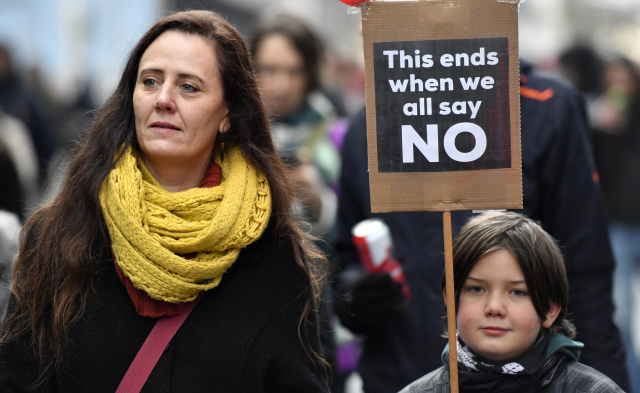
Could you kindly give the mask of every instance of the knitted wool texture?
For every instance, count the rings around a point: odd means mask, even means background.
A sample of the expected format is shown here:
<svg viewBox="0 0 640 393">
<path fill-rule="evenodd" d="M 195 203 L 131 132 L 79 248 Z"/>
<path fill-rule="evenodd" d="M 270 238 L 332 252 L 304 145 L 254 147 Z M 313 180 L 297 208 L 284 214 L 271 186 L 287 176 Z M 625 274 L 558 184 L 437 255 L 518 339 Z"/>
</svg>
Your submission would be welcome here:
<svg viewBox="0 0 640 393">
<path fill-rule="evenodd" d="M 100 198 L 104 218 L 108 228 L 116 261 L 123 272 L 132 282 L 135 287 L 147 293 L 151 298 L 174 303 L 193 301 L 201 291 L 217 287 L 223 274 L 236 260 L 241 249 L 258 239 L 267 227 L 272 208 L 270 190 L 267 179 L 248 162 L 237 147 L 229 147 L 224 162 L 218 162 L 222 170 L 221 185 L 210 188 L 196 188 L 174 193 L 166 191 L 151 175 L 138 154 L 130 146 L 102 185 Z M 178 254 L 196 255 L 188 259 Z"/>
</svg>

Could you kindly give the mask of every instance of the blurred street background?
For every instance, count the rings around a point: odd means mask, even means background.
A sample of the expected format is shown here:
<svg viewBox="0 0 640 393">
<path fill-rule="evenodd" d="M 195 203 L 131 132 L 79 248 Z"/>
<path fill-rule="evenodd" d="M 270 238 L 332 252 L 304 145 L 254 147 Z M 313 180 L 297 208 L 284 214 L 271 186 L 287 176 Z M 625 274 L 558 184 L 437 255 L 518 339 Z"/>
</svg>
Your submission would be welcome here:
<svg viewBox="0 0 640 393">
<path fill-rule="evenodd" d="M 50 102 L 49 111 L 60 114 L 55 108 L 70 106 L 79 99 L 89 100 L 94 105 L 100 105 L 113 88 L 125 57 L 133 44 L 154 21 L 172 11 L 186 9 L 206 8 L 220 12 L 244 34 L 249 35 L 254 24 L 261 19 L 284 10 L 301 16 L 310 23 L 327 47 L 331 68 L 326 73 L 330 83 L 341 84 L 337 72 L 358 72 L 353 67 L 362 67 L 362 49 L 359 31 L 360 14 L 347 14 L 348 6 L 337 0 L 205 0 L 195 1 L 173 0 L 112 0 L 108 2 L 93 0 L 0 0 L 0 41 L 11 49 L 15 68 L 23 75 L 27 84 L 41 94 L 40 98 Z M 557 72 L 558 58 L 561 53 L 576 45 L 589 46 L 605 57 L 613 57 L 622 54 L 638 62 L 640 57 L 640 0 L 528 0 L 520 5 L 520 55 L 549 72 Z M 347 109 L 354 111 L 362 105 L 362 99 L 353 94 Z M 60 134 L 59 143 L 75 132 L 63 125 L 56 131 Z M 350 92 L 357 94 L 358 84 L 363 82 L 350 79 Z"/>
<path fill-rule="evenodd" d="M 64 166 L 54 171 L 53 166 L 82 132 L 90 117 L 89 111 L 100 107 L 114 88 L 128 52 L 143 33 L 159 18 L 173 11 L 189 9 L 210 9 L 225 15 L 248 39 L 255 24 L 263 18 L 285 11 L 302 17 L 322 40 L 326 50 L 323 72 L 323 83 L 326 89 L 339 96 L 344 110 L 342 114 L 346 119 L 364 105 L 364 85 L 362 39 L 360 33 L 360 15 L 338 0 L 108 0 L 0 0 L 0 91 L 3 86 L 2 76 L 9 68 L 21 81 L 24 92 L 28 92 L 31 117 L 23 119 L 34 137 L 33 143 L 37 156 L 38 184 L 37 191 L 25 186 L 25 199 L 30 203 L 22 210 L 25 216 L 45 197 L 55 191 L 56 180 Z M 587 101 L 592 128 L 613 134 L 621 127 L 624 109 L 598 100 L 616 82 L 604 76 L 608 63 L 624 56 L 632 65 L 635 72 L 640 60 L 640 0 L 528 0 L 520 5 L 520 55 L 534 64 L 544 72 L 562 78 L 583 92 Z M 640 312 L 635 312 L 635 319 L 630 322 L 630 334 L 636 347 L 640 346 Z M 640 299 L 640 288 L 635 275 L 623 298 Z M 627 91 L 625 101 L 635 100 L 640 88 L 640 83 Z M 357 378 L 349 381 L 348 392 L 358 392 Z M 640 81 L 630 77 L 620 84 L 627 87 Z M 17 172 L 28 173 L 30 169 L 24 167 Z M 19 118 L 20 108 L 12 115 Z M 633 132 L 640 132 L 636 122 Z M 636 273 L 640 262 L 635 260 Z M 0 106 L 7 113 L 9 108 Z"/>
<path fill-rule="evenodd" d="M 108 2 L 93 0 L 0 0 L 0 41 L 10 46 L 15 57 L 16 66 L 31 77 L 30 83 L 41 83 L 46 92 L 58 102 L 73 100 L 87 88 L 91 89 L 91 98 L 99 104 L 112 89 L 125 57 L 132 45 L 155 20 L 171 11 L 186 9 L 207 8 L 223 13 L 243 34 L 249 34 L 256 21 L 269 14 L 284 10 L 301 15 L 313 26 L 329 48 L 340 60 L 359 61 L 362 55 L 359 31 L 360 16 L 347 14 L 347 6 L 337 0 L 207 0 L 194 1 L 174 0 L 112 0 Z M 609 56 L 624 53 L 635 61 L 640 59 L 640 0 L 528 0 L 520 5 L 520 33 L 521 55 L 540 66 L 551 70 L 555 68 L 559 54 L 576 44 L 590 45 L 603 54 Z"/>
</svg>

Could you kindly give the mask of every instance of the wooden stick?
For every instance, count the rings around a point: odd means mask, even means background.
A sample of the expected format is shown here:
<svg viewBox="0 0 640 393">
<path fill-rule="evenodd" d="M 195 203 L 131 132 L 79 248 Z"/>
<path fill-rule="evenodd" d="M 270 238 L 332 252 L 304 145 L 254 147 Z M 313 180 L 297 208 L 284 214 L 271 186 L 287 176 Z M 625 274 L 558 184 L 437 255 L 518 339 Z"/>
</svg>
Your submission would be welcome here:
<svg viewBox="0 0 640 393">
<path fill-rule="evenodd" d="M 443 214 L 443 226 L 444 240 L 445 262 L 446 292 L 447 313 L 448 327 L 449 357 L 451 393 L 458 393 L 458 376 L 457 357 L 456 334 L 456 320 L 453 265 L 452 234 L 451 217 L 451 212 L 445 211 Z"/>
</svg>

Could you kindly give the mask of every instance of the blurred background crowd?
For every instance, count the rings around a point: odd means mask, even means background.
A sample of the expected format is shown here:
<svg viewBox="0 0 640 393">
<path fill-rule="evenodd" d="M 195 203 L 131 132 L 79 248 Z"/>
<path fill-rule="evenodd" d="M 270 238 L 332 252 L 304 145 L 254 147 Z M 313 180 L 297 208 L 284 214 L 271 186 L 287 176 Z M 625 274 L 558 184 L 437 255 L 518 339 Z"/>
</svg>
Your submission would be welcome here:
<svg viewBox="0 0 640 393">
<path fill-rule="evenodd" d="M 298 212 L 302 220 L 310 222 L 316 234 L 330 239 L 335 216 L 336 184 L 340 169 L 339 152 L 347 120 L 364 105 L 364 65 L 359 15 L 338 0 L 209 0 L 191 1 L 169 0 L 106 1 L 86 0 L 0 0 L 0 211 L 0 269 L 4 281 L 0 291 L 0 304 L 8 293 L 7 279 L 21 223 L 55 191 L 64 166 L 64 155 L 87 124 L 93 109 L 100 107 L 114 87 L 128 50 L 154 21 L 172 11 L 197 8 L 212 9 L 226 16 L 246 37 L 261 75 L 267 108 L 273 119 L 274 139 L 283 159 L 291 163 L 301 196 Z M 640 0 L 528 0 L 520 5 L 520 55 L 546 73 L 565 80 L 584 95 L 587 106 L 593 152 L 610 225 L 610 235 L 616 258 L 615 297 L 618 310 L 616 318 L 631 355 L 640 353 L 640 217 L 640 9 Z M 347 351 L 339 355 L 341 367 L 348 371 L 353 365 Z M 349 332 L 339 332 L 338 343 L 349 343 Z M 273 17 L 284 12 L 297 18 L 274 21 Z M 638 375 L 638 361 L 629 364 L 631 375 Z M 357 392 L 357 380 L 349 379 L 349 391 Z M 270 39 L 274 32 L 287 39 Z"/>
</svg>

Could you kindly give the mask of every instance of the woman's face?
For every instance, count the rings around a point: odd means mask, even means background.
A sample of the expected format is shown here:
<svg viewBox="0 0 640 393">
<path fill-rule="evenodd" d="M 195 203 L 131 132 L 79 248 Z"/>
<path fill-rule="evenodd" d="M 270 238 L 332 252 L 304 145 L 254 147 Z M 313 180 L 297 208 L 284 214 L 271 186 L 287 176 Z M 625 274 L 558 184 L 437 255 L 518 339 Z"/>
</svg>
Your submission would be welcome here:
<svg viewBox="0 0 640 393">
<path fill-rule="evenodd" d="M 457 327 L 461 338 L 477 355 L 494 363 L 503 363 L 513 360 L 523 354 L 532 346 L 542 327 L 551 327 L 559 311 L 558 306 L 551 305 L 546 321 L 541 321 L 537 314 L 521 268 L 512 253 L 505 249 L 498 249 L 487 254 L 478 260 L 470 272 L 461 289 L 457 314 Z"/>
<path fill-rule="evenodd" d="M 211 44 L 202 37 L 175 31 L 168 31 L 161 34 L 146 50 L 141 57 L 133 98 L 137 141 L 142 151 L 145 162 L 152 174 L 170 168 L 192 168 L 197 171 L 208 167 L 218 131 L 225 133 L 229 129 L 228 110 L 224 97 L 222 81 L 217 71 L 218 63 L 216 54 Z"/>
<path fill-rule="evenodd" d="M 308 80 L 305 71 L 303 58 L 288 38 L 281 34 L 270 34 L 263 38 L 258 47 L 255 56 L 260 73 L 259 81 L 266 107 L 270 115 L 285 115 L 290 114 L 302 106 L 305 99 Z"/>
</svg>

